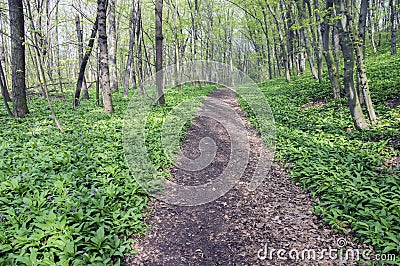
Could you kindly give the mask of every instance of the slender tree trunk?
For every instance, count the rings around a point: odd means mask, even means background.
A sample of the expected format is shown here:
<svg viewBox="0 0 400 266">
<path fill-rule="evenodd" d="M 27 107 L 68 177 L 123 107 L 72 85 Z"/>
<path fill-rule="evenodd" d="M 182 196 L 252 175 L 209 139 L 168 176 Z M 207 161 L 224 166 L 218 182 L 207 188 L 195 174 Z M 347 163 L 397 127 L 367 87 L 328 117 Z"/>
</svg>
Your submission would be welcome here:
<svg viewBox="0 0 400 266">
<path fill-rule="evenodd" d="M 129 46 L 128 57 L 125 70 L 124 83 L 124 97 L 128 97 L 129 89 L 129 84 L 131 76 L 132 75 L 132 85 L 133 89 L 136 89 L 136 78 L 134 69 L 132 72 L 134 61 L 134 57 L 133 55 L 135 43 L 135 36 L 137 24 L 137 16 L 138 0 L 133 0 L 130 30 L 131 28 Z"/>
<path fill-rule="evenodd" d="M 286 81 L 289 82 L 290 82 L 291 76 L 290 78 L 290 73 L 289 60 L 286 51 L 282 33 L 280 29 L 279 22 L 275 13 L 272 9 L 270 5 L 267 3 L 268 8 L 274 19 L 275 23 L 278 33 L 279 40 L 281 51 L 281 55 L 285 71 L 286 77 Z"/>
<path fill-rule="evenodd" d="M 96 94 L 96 106 L 99 107 L 101 106 L 100 95 L 100 61 L 99 52 L 99 48 L 97 45 L 96 58 Z"/>
<path fill-rule="evenodd" d="M 24 20 L 23 5 L 22 0 L 9 0 L 10 30 L 11 28 L 11 50 L 12 58 L 11 62 L 12 66 L 12 85 L 13 103 L 14 115 L 20 118 L 25 117 L 29 112 L 27 104 L 26 95 L 26 85 L 25 80 L 26 74 L 25 51 L 25 29 Z"/>
<path fill-rule="evenodd" d="M 269 28 L 267 18 L 267 13 L 265 9 L 264 8 L 262 9 L 263 15 L 264 29 L 265 39 L 266 37 L 267 55 L 267 59 L 268 67 L 269 79 L 273 79 L 272 69 L 271 56 L 271 52 L 269 32 Z"/>
<path fill-rule="evenodd" d="M 88 63 L 89 58 L 93 49 L 94 44 L 99 24 L 99 18 L 97 13 L 97 16 L 93 26 L 91 34 L 88 45 L 84 54 L 84 56 L 80 65 L 79 71 L 76 88 L 74 96 L 74 107 L 77 107 L 79 104 L 80 94 L 82 89 L 82 85 L 83 85 L 86 67 Z"/>
<path fill-rule="evenodd" d="M 361 5 L 360 10 L 358 30 L 359 30 L 358 39 L 356 38 L 355 42 L 355 46 L 357 67 L 357 71 L 359 83 L 359 88 L 362 95 L 364 99 L 364 103 L 367 107 L 369 119 L 372 125 L 377 124 L 378 120 L 374 108 L 370 94 L 364 59 L 365 49 L 365 34 L 366 20 L 368 9 L 368 0 L 361 0 Z"/>
<path fill-rule="evenodd" d="M 10 97 L 7 89 L 7 85 L 5 83 L 3 67 L 1 60 L 0 63 L 0 72 L 1 76 L 0 81 L 0 85 L 1 93 L 3 100 L 5 106 L 8 114 L 10 117 L 14 117 L 14 115 L 9 106 L 9 100 L 8 100 Z"/>
<path fill-rule="evenodd" d="M 178 0 L 175 0 L 174 6 L 173 23 L 173 30 L 175 47 L 174 48 L 174 85 L 179 87 L 178 88 L 179 93 L 181 93 L 181 84 L 179 84 L 180 80 L 180 75 L 179 77 L 180 71 L 180 67 L 179 56 L 180 56 L 179 52 L 180 48 L 180 44 L 178 36 L 178 26 L 177 19 L 179 19 Z M 208 60 L 209 48 L 209 41 L 211 40 L 207 40 L 207 45 L 206 49 L 207 55 L 207 59 L 205 60 Z M 208 22 L 212 23 L 212 20 L 208 19 Z M 209 71 L 208 67 L 207 70 Z"/>
<path fill-rule="evenodd" d="M 110 83 L 110 87 L 112 92 L 115 92 L 119 90 L 118 80 L 117 73 L 117 38 L 116 15 L 116 8 L 117 0 L 108 0 L 109 6 L 109 11 L 110 11 L 108 16 L 109 20 L 109 34 L 108 38 L 109 44 L 109 63 Z"/>
<path fill-rule="evenodd" d="M 310 51 L 307 39 L 305 28 L 306 27 L 302 25 L 301 29 L 299 30 L 300 36 L 300 38 L 299 43 L 300 41 L 301 54 L 300 52 L 301 60 L 300 65 L 302 70 L 300 74 L 303 74 L 305 69 L 305 54 L 307 57 L 309 62 L 310 68 L 315 79 L 318 79 L 318 75 L 317 71 L 314 66 L 313 57 Z M 304 1 L 302 0 L 297 0 L 297 7 L 301 24 L 303 24 L 305 19 L 305 15 L 306 11 L 305 10 Z M 310 27 L 312 27 L 311 24 Z M 313 35 L 312 38 L 313 40 Z"/>
<path fill-rule="evenodd" d="M 106 113 L 113 113 L 113 108 L 111 91 L 110 84 L 109 64 L 108 51 L 107 35 L 106 18 L 106 0 L 98 0 L 98 42 L 100 53 L 100 60 L 101 78 L 102 100 L 103 98 L 104 109 Z"/>
<path fill-rule="evenodd" d="M 47 49 L 43 41 L 42 34 L 41 30 L 38 31 L 36 28 L 35 21 L 33 17 L 31 7 L 29 2 L 27 1 L 27 5 L 28 17 L 31 23 L 32 34 L 33 36 L 34 44 L 33 46 L 36 52 L 36 56 L 31 55 L 34 64 L 36 64 L 35 68 L 37 69 L 37 75 L 42 92 L 47 101 L 51 114 L 56 125 L 60 132 L 64 133 L 62 126 L 58 120 L 53 107 L 49 96 L 48 87 L 46 79 L 46 75 L 44 67 L 45 66 L 44 57 L 47 53 Z M 41 20 L 39 16 L 39 28 L 41 29 Z M 43 79 L 43 84 L 42 82 Z"/>
<path fill-rule="evenodd" d="M 354 76 L 354 50 L 353 41 L 350 36 L 349 26 L 352 22 L 351 17 L 348 12 L 349 12 L 348 7 L 344 4 L 343 0 L 335 0 L 335 5 L 339 7 L 338 13 L 341 18 L 339 23 L 340 43 L 342 50 L 344 61 L 344 83 L 346 90 L 350 112 L 355 126 L 358 129 L 364 129 L 368 127 L 368 125 L 364 117 L 355 85 Z"/>
<path fill-rule="evenodd" d="M 323 52 L 327 66 L 328 70 L 329 77 L 333 92 L 334 98 L 337 99 L 341 97 L 341 91 L 342 89 L 340 84 L 339 75 L 338 69 L 336 67 L 332 50 L 330 47 L 330 39 L 329 34 L 330 30 L 329 21 L 331 17 L 331 13 L 327 12 L 324 18 L 324 22 L 321 27 L 321 31 L 323 42 L 323 48 L 324 52 Z M 333 0 L 326 0 L 326 10 L 332 9 L 333 5 Z"/>
<path fill-rule="evenodd" d="M 63 99 L 65 99 L 65 97 L 63 89 L 62 76 L 61 72 L 60 53 L 59 32 L 59 6 L 57 2 L 56 7 L 56 12 L 55 16 L 56 21 L 55 30 L 57 47 L 56 54 L 57 73 L 58 77 L 60 91 Z"/>
<path fill-rule="evenodd" d="M 391 53 L 392 55 L 396 55 L 397 51 L 396 40 L 397 39 L 396 36 L 397 30 L 396 19 L 397 15 L 396 4 L 394 1 L 395 0 L 389 0 L 390 10 L 390 14 L 391 32 Z"/>
<path fill-rule="evenodd" d="M 279 63 L 283 60 L 280 60 L 279 56 L 278 47 L 277 43 L 280 41 L 275 38 L 274 41 L 274 53 L 276 58 L 275 61 L 276 59 L 277 69 L 277 73 L 280 78 L 282 76 L 281 71 L 281 64 Z"/>
<path fill-rule="evenodd" d="M 83 43 L 83 31 L 81 26 L 80 17 L 78 14 L 76 17 L 76 29 L 78 45 L 79 65 L 81 65 L 83 61 L 84 54 Z M 88 87 L 87 86 L 85 75 L 83 76 L 82 89 L 82 98 L 85 99 L 89 99 Z"/>
<path fill-rule="evenodd" d="M 323 70 L 323 56 L 322 41 L 321 24 L 319 12 L 315 12 L 315 21 L 317 25 L 315 27 L 312 25 L 309 26 L 309 29 L 311 37 L 311 44 L 313 55 L 315 59 L 317 65 L 316 74 L 316 78 L 320 81 L 318 82 L 322 82 Z M 305 5 L 306 4 L 308 12 L 309 18 L 311 21 L 314 16 L 312 12 L 312 8 L 311 4 L 309 0 L 304 0 Z M 314 6 L 314 10 L 317 10 L 319 5 L 318 0 L 313 0 Z M 309 57 L 312 58 L 311 52 L 307 52 L 310 53 Z M 309 58 L 310 66 L 311 66 L 312 59 L 311 61 Z"/>
<path fill-rule="evenodd" d="M 139 4 L 138 9 L 138 25 L 136 33 L 137 39 L 137 62 L 138 74 L 139 88 L 139 92 L 140 94 L 144 94 L 144 86 L 143 81 L 144 83 L 143 64 L 143 56 L 142 47 L 143 43 L 142 38 L 143 34 L 142 33 L 142 25 L 141 12 L 141 8 Z"/>
<path fill-rule="evenodd" d="M 3 42 L 1 42 L 0 45 L 0 80 L 2 88 L 3 90 L 4 88 L 4 92 L 2 92 L 2 96 L 7 103 L 12 101 L 9 94 L 7 81 L 3 66 L 5 65 L 4 49 Z M 7 108 L 8 104 L 6 107 Z"/>
<path fill-rule="evenodd" d="M 155 25 L 156 31 L 155 35 L 156 43 L 156 59 L 155 63 L 156 69 L 156 83 L 158 95 L 158 104 L 162 105 L 165 104 L 164 92 L 163 83 L 163 39 L 162 22 L 162 18 L 163 0 L 156 0 L 155 11 L 155 18 L 156 16 Z"/>
<path fill-rule="evenodd" d="M 368 18 L 370 26 L 369 28 L 370 30 L 370 37 L 371 43 L 373 50 L 373 51 L 375 55 L 377 51 L 375 41 L 375 16 L 376 10 L 375 12 L 376 6 L 376 0 L 372 0 L 372 4 L 369 12 L 368 13 Z"/>
</svg>

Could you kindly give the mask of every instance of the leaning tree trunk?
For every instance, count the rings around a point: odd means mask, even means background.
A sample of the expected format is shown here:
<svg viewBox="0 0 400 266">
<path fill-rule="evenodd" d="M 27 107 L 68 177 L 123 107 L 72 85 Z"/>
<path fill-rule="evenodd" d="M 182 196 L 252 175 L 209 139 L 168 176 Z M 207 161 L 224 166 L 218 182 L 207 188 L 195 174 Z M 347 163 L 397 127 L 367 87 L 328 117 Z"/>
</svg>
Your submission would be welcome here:
<svg viewBox="0 0 400 266">
<path fill-rule="evenodd" d="M 110 87 L 112 92 L 115 92 L 119 90 L 118 80 L 117 73 L 117 38 L 116 15 L 116 4 L 117 0 L 108 0 L 109 6 L 109 34 L 108 38 L 109 44 L 109 63 L 110 83 Z"/>
<path fill-rule="evenodd" d="M 156 59 L 155 63 L 156 69 L 156 82 L 158 97 L 158 104 L 163 105 L 161 104 L 165 104 L 164 92 L 163 83 L 163 73 L 162 69 L 163 59 L 163 41 L 162 22 L 162 18 L 163 0 L 156 0 L 155 13 L 155 18 L 156 16 L 155 22 L 156 34 L 155 32 L 156 44 Z"/>
<path fill-rule="evenodd" d="M 328 70 L 329 77 L 333 92 L 334 98 L 338 100 L 341 96 L 341 90 L 342 90 L 339 78 L 339 73 L 335 63 L 332 49 L 330 47 L 330 38 L 329 34 L 330 30 L 329 22 L 331 17 L 331 13 L 327 12 L 324 18 L 324 21 L 321 27 L 321 31 L 323 44 L 323 52 L 327 66 Z M 326 10 L 332 9 L 333 5 L 333 0 L 326 0 Z"/>
<path fill-rule="evenodd" d="M 0 80 L 2 88 L 3 90 L 4 88 L 4 92 L 2 92 L 2 96 L 7 103 L 12 101 L 10 97 L 10 95 L 8 89 L 7 81 L 4 70 L 3 66 L 5 61 L 1 60 L 0 61 Z M 6 107 L 7 109 L 7 106 Z"/>
<path fill-rule="evenodd" d="M 82 65 L 84 55 L 83 42 L 83 31 L 81 26 L 80 17 L 78 14 L 76 17 L 76 29 L 78 44 L 79 64 L 80 65 Z M 82 98 L 85 99 L 89 99 L 89 95 L 85 76 L 83 76 L 82 89 Z"/>
<path fill-rule="evenodd" d="M 0 85 L 1 93 L 3 100 L 5 106 L 8 114 L 10 117 L 14 117 L 14 115 L 9 106 L 9 101 L 8 99 L 10 98 L 5 81 L 4 77 L 3 66 L 1 60 L 0 61 L 0 74 L 1 76 L 0 81 Z"/>
<path fill-rule="evenodd" d="M 346 93 L 348 98 L 348 103 L 350 111 L 354 124 L 357 129 L 364 129 L 368 127 L 368 125 L 363 114 L 355 85 L 354 76 L 354 50 L 353 41 L 350 36 L 352 34 L 349 29 L 349 25 L 352 23 L 351 16 L 346 11 L 348 7 L 345 7 L 343 0 L 335 0 L 335 5 L 339 7 L 338 14 L 341 18 L 340 22 L 338 23 L 339 27 L 340 46 L 342 50 L 344 62 L 344 85 L 346 89 Z"/>
<path fill-rule="evenodd" d="M 107 33 L 106 20 L 106 0 L 98 0 L 98 42 L 100 53 L 99 58 L 100 56 L 101 82 L 102 95 L 104 107 L 106 113 L 113 113 L 113 108 L 111 91 L 110 84 L 109 64 L 108 55 Z"/>
<path fill-rule="evenodd" d="M 76 88 L 74 96 L 74 107 L 77 107 L 79 104 L 80 92 L 81 94 L 82 87 L 84 80 L 85 73 L 86 67 L 88 63 L 89 58 L 93 49 L 95 39 L 98 29 L 99 23 L 99 17 L 97 13 L 97 16 L 93 26 L 91 34 L 88 45 L 81 63 L 78 76 Z"/>
<path fill-rule="evenodd" d="M 25 81 L 26 73 L 25 50 L 25 30 L 23 9 L 23 5 L 22 0 L 9 0 L 10 29 L 11 33 L 11 50 L 12 58 L 11 62 L 12 68 L 12 85 L 13 103 L 14 115 L 20 118 L 25 117 L 29 112 L 27 104 L 26 95 L 26 85 Z"/>
</svg>

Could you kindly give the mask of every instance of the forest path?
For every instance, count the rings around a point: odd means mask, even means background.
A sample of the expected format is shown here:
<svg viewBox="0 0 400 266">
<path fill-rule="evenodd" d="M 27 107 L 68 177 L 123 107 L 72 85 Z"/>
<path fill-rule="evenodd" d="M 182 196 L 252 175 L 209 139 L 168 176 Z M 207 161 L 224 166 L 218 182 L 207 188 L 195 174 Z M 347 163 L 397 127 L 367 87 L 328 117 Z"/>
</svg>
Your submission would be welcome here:
<svg viewBox="0 0 400 266">
<path fill-rule="evenodd" d="M 336 234 L 329 227 L 323 226 L 318 218 L 311 212 L 313 204 L 310 195 L 306 193 L 287 176 L 282 167 L 274 163 L 269 174 L 258 188 L 252 192 L 247 189 L 248 181 L 251 177 L 258 159 L 258 153 L 263 147 L 260 137 L 250 125 L 236 98 L 236 94 L 227 88 L 216 90 L 207 97 L 205 103 L 210 100 L 222 101 L 232 107 L 245 123 L 250 145 L 250 159 L 244 174 L 236 186 L 223 196 L 212 202 L 194 207 L 183 207 L 170 205 L 158 200 L 148 203 L 150 212 L 145 222 L 151 226 L 147 235 L 139 239 L 133 247 L 139 252 L 126 260 L 129 265 L 342 265 L 340 259 L 330 258 L 328 253 L 323 250 L 336 249 L 346 241 L 344 235 Z M 218 147 L 214 161 L 205 169 L 195 172 L 188 172 L 175 168 L 171 169 L 175 182 L 190 184 L 206 183 L 205 179 L 211 179 L 220 175 L 230 159 L 230 136 L 221 124 L 210 118 L 197 116 L 192 125 L 188 130 L 183 145 L 183 155 L 193 159 L 200 155 L 198 142 L 205 137 L 213 138 Z M 288 259 L 291 249 L 299 252 L 299 260 Z M 309 250 L 315 250 L 317 260 L 307 260 Z M 278 258 L 277 249 L 284 249 L 286 253 L 282 254 L 286 259 Z M 354 262 L 349 261 L 344 265 L 354 265 Z M 355 246 L 348 242 L 347 247 Z M 301 253 L 305 254 L 303 260 Z"/>
</svg>

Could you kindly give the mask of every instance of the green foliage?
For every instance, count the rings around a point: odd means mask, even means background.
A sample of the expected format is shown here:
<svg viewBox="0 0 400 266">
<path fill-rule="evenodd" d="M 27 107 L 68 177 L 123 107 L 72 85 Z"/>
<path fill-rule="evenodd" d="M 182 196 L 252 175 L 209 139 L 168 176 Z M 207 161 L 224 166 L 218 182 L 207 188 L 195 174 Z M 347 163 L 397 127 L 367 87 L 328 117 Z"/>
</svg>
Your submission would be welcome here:
<svg viewBox="0 0 400 266">
<path fill-rule="evenodd" d="M 372 95 L 380 121 L 378 125 L 362 132 L 354 130 L 345 98 L 334 102 L 327 77 L 321 85 L 310 76 L 303 76 L 288 84 L 283 80 L 273 80 L 260 85 L 268 99 L 276 120 L 277 140 L 276 159 L 285 163 L 290 175 L 316 198 L 315 213 L 335 228 L 349 232 L 355 232 L 363 241 L 372 245 L 378 253 L 397 254 L 397 259 L 400 260 L 400 167 L 392 163 L 400 153 L 391 143 L 399 141 L 400 131 L 400 107 L 390 109 L 384 101 L 400 95 L 398 83 L 400 78 L 399 56 L 393 58 L 386 55 L 367 62 Z M 310 105 L 310 102 L 321 102 L 320 106 Z"/>
<path fill-rule="evenodd" d="M 111 115 L 105 114 L 101 108 L 94 107 L 93 101 L 83 101 L 78 109 L 74 111 L 71 106 L 72 98 L 66 102 L 58 101 L 54 104 L 56 113 L 64 127 L 65 134 L 60 134 L 56 128 L 43 98 L 34 98 L 28 103 L 32 114 L 26 119 L 9 119 L 1 107 L 0 117 L 0 265 L 120 265 L 124 256 L 131 252 L 132 235 L 143 234 L 146 228 L 143 219 L 144 208 L 148 200 L 148 195 L 138 185 L 126 166 L 122 144 L 122 128 L 125 109 L 129 101 L 114 94 L 115 114 Z M 215 87 L 211 86 L 200 89 L 195 89 L 185 86 L 181 95 L 171 89 L 166 96 L 168 104 L 163 107 L 154 107 L 153 118 L 157 117 L 161 120 L 149 119 L 149 130 L 160 128 L 163 120 L 171 107 L 188 98 L 207 94 Z M 150 134 L 148 140 L 148 150 L 155 163 L 162 168 L 168 163 L 161 146 L 157 146 L 159 135 Z"/>
</svg>

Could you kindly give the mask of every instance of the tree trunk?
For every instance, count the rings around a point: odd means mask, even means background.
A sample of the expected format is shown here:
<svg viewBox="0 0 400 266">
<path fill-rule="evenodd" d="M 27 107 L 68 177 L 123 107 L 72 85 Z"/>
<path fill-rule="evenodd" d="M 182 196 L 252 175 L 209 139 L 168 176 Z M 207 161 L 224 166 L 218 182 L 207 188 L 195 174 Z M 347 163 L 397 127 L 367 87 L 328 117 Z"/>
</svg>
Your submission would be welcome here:
<svg viewBox="0 0 400 266">
<path fill-rule="evenodd" d="M 365 36 L 366 18 L 368 10 L 368 0 L 361 0 L 358 30 L 359 28 L 358 40 L 356 37 L 355 44 L 356 58 L 357 66 L 357 70 L 359 85 L 359 89 L 364 99 L 364 103 L 367 107 L 369 119 L 372 125 L 376 125 L 378 121 L 373 105 L 370 93 L 366 71 L 364 59 L 365 51 Z"/>
<path fill-rule="evenodd" d="M 26 85 L 25 80 L 26 74 L 25 51 L 25 30 L 23 9 L 23 5 L 22 0 L 9 0 L 10 29 L 11 31 L 11 50 L 12 58 L 11 62 L 12 66 L 12 85 L 13 103 L 14 115 L 20 118 L 25 117 L 29 112 L 27 104 L 26 95 Z"/>
<path fill-rule="evenodd" d="M 3 65 L 4 67 L 5 59 L 0 59 L 0 80 L 2 88 L 5 91 L 2 91 L 2 96 L 5 101 L 7 104 L 6 108 L 8 108 L 8 102 L 10 102 L 12 101 L 10 97 L 10 95 L 8 89 L 7 81 L 4 70 Z M 3 47 L 2 43 L 1 46 L 2 47 Z M 4 49 L 3 50 L 4 52 Z"/>
<path fill-rule="evenodd" d="M 85 52 L 84 56 L 80 65 L 77 83 L 75 92 L 74 97 L 74 107 L 77 107 L 79 104 L 80 92 L 81 94 L 82 87 L 84 80 L 84 76 L 87 64 L 90 56 L 93 49 L 94 43 L 98 29 L 99 25 L 99 14 L 97 14 L 97 16 L 93 26 L 91 34 L 88 45 Z"/>
<path fill-rule="evenodd" d="M 104 106 L 105 113 L 113 113 L 113 108 L 111 91 L 110 84 L 109 64 L 108 51 L 107 35 L 106 18 L 106 0 L 98 0 L 98 43 L 100 52 L 100 56 L 101 82 L 102 97 Z"/>
<path fill-rule="evenodd" d="M 0 81 L 0 85 L 1 93 L 3 100 L 5 106 L 8 114 L 10 117 L 14 117 L 14 115 L 9 106 L 9 100 L 8 100 L 10 97 L 7 88 L 7 86 L 4 81 L 5 81 L 4 76 L 3 66 L 1 60 L 0 61 L 0 72 L 1 76 Z"/>
<path fill-rule="evenodd" d="M 76 29 L 78 45 L 79 63 L 79 65 L 81 65 L 83 61 L 84 54 L 83 43 L 83 31 L 81 26 L 80 17 L 78 14 L 76 17 Z M 85 75 L 83 76 L 82 89 L 82 98 L 85 99 L 89 99 L 89 95 L 86 80 Z"/>
<path fill-rule="evenodd" d="M 272 69 L 271 56 L 270 38 L 269 33 L 269 28 L 267 18 L 267 14 L 265 9 L 264 8 L 262 9 L 263 15 L 264 29 L 265 39 L 266 37 L 267 55 L 267 59 L 268 67 L 269 79 L 273 79 Z"/>
<path fill-rule="evenodd" d="M 391 53 L 392 55 L 396 55 L 397 51 L 396 40 L 397 39 L 396 36 L 397 29 L 396 20 L 397 13 L 396 9 L 396 5 L 394 2 L 394 0 L 389 0 L 390 9 L 390 13 L 391 31 Z"/>
<path fill-rule="evenodd" d="M 312 42 L 311 40 L 312 49 L 317 66 L 316 73 L 317 71 L 317 79 L 321 82 L 322 82 L 323 70 L 323 56 L 322 41 L 321 24 L 319 12 L 315 12 L 315 22 L 317 23 L 315 31 L 313 24 L 309 26 Z M 304 1 L 307 6 L 309 17 L 311 20 L 313 17 L 312 8 L 311 4 L 309 0 L 304 0 Z M 314 10 L 317 10 L 319 5 L 318 0 L 313 0 L 314 6 Z"/>
<path fill-rule="evenodd" d="M 96 58 L 96 89 L 95 87 L 96 93 L 95 91 L 96 97 L 96 106 L 99 107 L 101 106 L 100 93 L 100 65 L 99 52 L 99 48 L 97 45 Z"/>
<path fill-rule="evenodd" d="M 155 33 L 156 45 L 155 49 L 156 55 L 155 65 L 156 69 L 156 82 L 158 97 L 158 104 L 162 105 L 165 104 L 164 92 L 163 83 L 163 41 L 162 22 L 162 18 L 163 0 L 156 0 L 155 11 L 155 26 L 156 30 Z"/>
<path fill-rule="evenodd" d="M 281 51 L 281 55 L 285 71 L 286 77 L 286 81 L 289 82 L 290 82 L 290 72 L 289 59 L 287 55 L 284 42 L 282 33 L 280 29 L 279 22 L 275 13 L 276 12 L 272 10 L 271 6 L 267 3 L 268 8 L 274 19 L 275 23 L 278 33 L 279 40 Z"/>
<path fill-rule="evenodd" d="M 342 49 L 343 56 L 344 62 L 344 83 L 346 90 L 350 112 L 355 126 L 358 129 L 364 129 L 368 127 L 363 114 L 355 86 L 354 75 L 354 50 L 353 41 L 350 37 L 352 33 L 349 31 L 349 27 L 352 22 L 351 17 L 348 12 L 348 7 L 344 5 L 343 0 L 335 0 L 335 4 L 339 9 L 338 15 L 342 17 L 339 23 L 338 22 L 339 27 L 340 45 Z"/>
<path fill-rule="evenodd" d="M 59 86 L 61 94 L 63 99 L 65 99 L 64 91 L 63 90 L 62 78 L 61 71 L 60 56 L 60 52 L 59 33 L 59 6 L 57 2 L 56 7 L 56 23 L 55 30 L 57 47 L 56 54 L 57 73 L 59 82 Z"/>
<path fill-rule="evenodd" d="M 329 77 L 333 92 L 334 98 L 337 99 L 341 97 L 341 90 L 342 90 L 339 78 L 339 73 L 336 67 L 332 50 L 330 47 L 330 40 L 329 35 L 330 29 L 329 22 L 331 15 L 328 11 L 324 17 L 324 21 L 321 27 L 321 31 L 323 42 L 323 48 L 324 52 L 323 52 L 327 66 L 328 70 Z M 333 0 L 326 0 L 326 10 L 332 9 L 333 5 Z"/>
<path fill-rule="evenodd" d="M 368 13 L 368 17 L 370 34 L 370 39 L 374 54 L 376 54 L 377 51 L 375 41 L 375 14 L 376 4 L 375 0 L 372 0 L 372 4 L 370 9 Z"/>
<path fill-rule="evenodd" d="M 109 63 L 110 83 L 110 87 L 112 92 L 115 92 L 119 91 L 118 79 L 117 74 L 117 38 L 116 15 L 116 11 L 115 13 L 117 0 L 108 0 L 109 4 L 109 16 L 108 14 L 109 22 L 109 35 L 108 39 L 109 43 Z"/>
<path fill-rule="evenodd" d="M 133 89 L 136 89 L 136 81 L 135 70 L 132 71 L 133 66 L 134 62 L 133 51 L 134 53 L 135 40 L 135 36 L 137 24 L 137 16 L 138 0 L 133 0 L 132 11 L 131 16 L 130 35 L 129 48 L 127 61 L 125 70 L 124 83 L 124 97 L 128 97 L 129 89 L 129 84 L 131 76 L 132 75 L 132 85 Z"/>
<path fill-rule="evenodd" d="M 34 43 L 33 47 L 36 52 L 36 56 L 31 55 L 34 65 L 36 63 L 35 68 L 37 72 L 37 75 L 42 92 L 47 101 L 51 114 L 57 127 L 61 133 L 65 133 L 56 115 L 50 99 L 49 97 L 47 81 L 46 80 L 46 75 L 44 67 L 45 65 L 44 58 L 47 54 L 47 49 L 46 45 L 43 41 L 42 31 L 37 29 L 35 23 L 32 13 L 31 7 L 29 2 L 26 2 L 27 4 L 28 17 L 31 23 L 31 27 Z M 41 29 L 41 21 L 39 18 L 39 29 Z M 38 37 L 39 34 L 39 39 Z"/>
<path fill-rule="evenodd" d="M 140 94 L 144 94 L 144 86 L 143 81 L 144 83 L 143 66 L 143 58 L 142 47 L 143 43 L 142 38 L 142 25 L 141 12 L 141 8 L 139 4 L 138 9 L 138 25 L 136 33 L 137 39 L 137 62 L 138 74 L 139 88 L 139 92 Z"/>
</svg>

